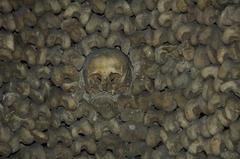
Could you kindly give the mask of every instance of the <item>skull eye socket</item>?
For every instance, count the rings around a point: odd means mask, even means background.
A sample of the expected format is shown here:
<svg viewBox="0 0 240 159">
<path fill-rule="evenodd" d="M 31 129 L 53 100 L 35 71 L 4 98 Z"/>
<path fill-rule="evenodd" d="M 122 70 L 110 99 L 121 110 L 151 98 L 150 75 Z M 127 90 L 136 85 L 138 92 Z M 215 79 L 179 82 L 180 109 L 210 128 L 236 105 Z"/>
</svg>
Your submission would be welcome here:
<svg viewBox="0 0 240 159">
<path fill-rule="evenodd" d="M 97 84 L 101 83 L 102 79 L 100 74 L 96 73 L 97 74 L 93 74 L 88 78 L 90 78 L 90 82 L 93 83 L 97 83 Z"/>
<path fill-rule="evenodd" d="M 109 76 L 109 80 L 111 83 L 115 83 L 119 81 L 120 81 L 121 77 L 121 75 L 117 73 L 111 73 Z"/>
<path fill-rule="evenodd" d="M 96 78 L 98 82 L 101 82 L 102 81 L 100 76 L 97 76 Z"/>
</svg>

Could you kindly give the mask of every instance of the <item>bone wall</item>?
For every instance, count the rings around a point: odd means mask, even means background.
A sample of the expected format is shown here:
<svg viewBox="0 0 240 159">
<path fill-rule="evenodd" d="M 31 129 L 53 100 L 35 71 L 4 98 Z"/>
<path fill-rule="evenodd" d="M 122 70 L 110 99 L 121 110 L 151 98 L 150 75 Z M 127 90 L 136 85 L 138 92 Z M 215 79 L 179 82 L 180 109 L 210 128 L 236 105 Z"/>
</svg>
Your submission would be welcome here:
<svg viewBox="0 0 240 159">
<path fill-rule="evenodd" d="M 234 0 L 0 0 L 0 158 L 7 159 L 175 159 L 240 159 L 240 153 L 240 0 Z M 87 56 L 95 48 L 112 48 L 119 49 L 128 56 L 132 64 L 134 78 L 128 95 L 121 95 L 116 102 L 99 107 L 87 101 L 84 97 L 84 91 L 81 85 L 81 69 Z"/>
</svg>

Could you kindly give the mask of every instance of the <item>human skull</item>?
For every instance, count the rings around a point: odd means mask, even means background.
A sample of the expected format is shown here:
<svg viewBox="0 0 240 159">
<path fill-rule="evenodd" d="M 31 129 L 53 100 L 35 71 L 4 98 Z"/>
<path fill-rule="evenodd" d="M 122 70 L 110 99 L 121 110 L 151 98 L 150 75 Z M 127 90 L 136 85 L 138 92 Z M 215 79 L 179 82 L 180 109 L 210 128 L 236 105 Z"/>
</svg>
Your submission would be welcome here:
<svg viewBox="0 0 240 159">
<path fill-rule="evenodd" d="M 116 49 L 103 48 L 101 49 L 96 49 L 91 53 L 87 56 L 85 62 L 83 66 L 83 74 L 86 92 L 92 95 L 100 94 L 105 93 L 114 95 L 123 93 L 127 91 L 131 83 L 132 77 L 132 66 L 130 61 L 126 55 L 120 51 Z"/>
</svg>

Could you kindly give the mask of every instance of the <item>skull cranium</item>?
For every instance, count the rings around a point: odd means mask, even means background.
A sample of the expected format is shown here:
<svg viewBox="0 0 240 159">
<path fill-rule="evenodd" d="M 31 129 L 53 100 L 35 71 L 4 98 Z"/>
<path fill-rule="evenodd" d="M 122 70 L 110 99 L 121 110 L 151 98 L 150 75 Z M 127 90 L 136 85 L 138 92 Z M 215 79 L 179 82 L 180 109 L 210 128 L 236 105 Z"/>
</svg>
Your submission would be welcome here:
<svg viewBox="0 0 240 159">
<path fill-rule="evenodd" d="M 131 71 L 132 67 L 130 61 L 126 55 L 120 51 L 116 49 L 103 48 L 101 49 L 97 49 L 95 50 L 87 56 L 86 60 L 83 67 L 83 73 L 85 85 L 86 92 L 93 95 L 95 94 L 104 93 L 119 94 L 125 92 L 131 83 L 132 77 Z"/>
</svg>

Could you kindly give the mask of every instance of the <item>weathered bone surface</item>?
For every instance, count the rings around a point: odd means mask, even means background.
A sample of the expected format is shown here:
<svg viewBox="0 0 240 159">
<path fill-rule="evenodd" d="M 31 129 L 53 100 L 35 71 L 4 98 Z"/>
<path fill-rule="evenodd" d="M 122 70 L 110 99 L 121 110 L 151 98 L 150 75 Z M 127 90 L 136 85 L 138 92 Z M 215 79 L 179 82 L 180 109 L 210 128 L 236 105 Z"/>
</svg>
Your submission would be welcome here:
<svg viewBox="0 0 240 159">
<path fill-rule="evenodd" d="M 200 159 L 240 159 L 240 4 L 240 0 L 0 0 L 0 159 Z"/>
<path fill-rule="evenodd" d="M 130 61 L 126 55 L 120 51 L 116 49 L 111 49 L 104 48 L 100 49 L 96 49 L 86 57 L 85 62 L 83 66 L 83 76 L 85 84 L 85 90 L 92 96 L 96 95 L 96 94 L 104 92 L 113 94 L 121 94 L 127 91 L 129 88 L 131 84 L 132 80 L 132 66 Z"/>
</svg>

